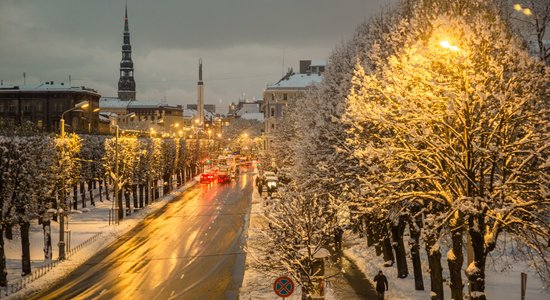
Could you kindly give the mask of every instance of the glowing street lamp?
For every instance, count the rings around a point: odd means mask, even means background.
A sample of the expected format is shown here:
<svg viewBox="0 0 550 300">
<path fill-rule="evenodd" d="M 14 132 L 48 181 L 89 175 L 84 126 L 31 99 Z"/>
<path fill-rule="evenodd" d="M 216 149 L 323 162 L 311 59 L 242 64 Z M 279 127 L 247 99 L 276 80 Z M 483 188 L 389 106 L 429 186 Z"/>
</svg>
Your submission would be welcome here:
<svg viewBox="0 0 550 300">
<path fill-rule="evenodd" d="M 83 101 L 79 103 L 78 103 L 72 108 L 63 112 L 61 116 L 60 123 L 60 133 L 63 138 L 65 134 L 65 128 L 64 114 L 68 112 L 76 110 L 76 109 L 87 108 L 89 105 L 88 101 Z"/>
<path fill-rule="evenodd" d="M 449 41 L 445 40 L 444 40 L 439 43 L 442 47 L 456 52 L 460 51 L 460 48 L 456 46 L 451 44 Z"/>
</svg>

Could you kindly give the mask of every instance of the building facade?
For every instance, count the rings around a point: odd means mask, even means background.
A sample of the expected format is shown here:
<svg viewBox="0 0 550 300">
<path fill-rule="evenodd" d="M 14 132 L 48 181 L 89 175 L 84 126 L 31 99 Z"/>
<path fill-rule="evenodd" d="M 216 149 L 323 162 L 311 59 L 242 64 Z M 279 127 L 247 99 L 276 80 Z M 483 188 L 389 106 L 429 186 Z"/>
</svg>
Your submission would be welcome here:
<svg viewBox="0 0 550 300">
<path fill-rule="evenodd" d="M 105 97 L 100 99 L 99 103 L 103 116 L 110 117 L 112 125 L 117 125 L 124 130 L 133 130 L 145 133 L 154 132 L 160 134 L 167 134 L 180 133 L 178 128 L 182 128 L 184 123 L 183 114 L 183 107 L 180 105 L 172 106 L 174 105 L 163 104 L 158 101 L 153 100 L 149 101 L 128 101 L 116 98 Z M 133 113 L 136 116 L 130 117 L 126 116 Z"/>
<path fill-rule="evenodd" d="M 99 133 L 99 116 L 98 112 L 100 95 L 94 90 L 82 86 L 78 87 L 65 85 L 64 83 L 54 84 L 54 82 L 46 82 L 36 86 L 30 86 L 0 85 L 0 118 L 4 120 L 8 120 L 12 122 L 16 125 L 20 125 L 27 122 L 31 123 L 40 130 L 47 132 L 60 132 L 60 120 L 63 113 L 75 107 L 76 104 L 85 101 L 90 105 L 84 109 L 69 111 L 64 116 L 66 132 L 89 133 Z"/>
<path fill-rule="evenodd" d="M 300 73 L 294 73 L 292 69 L 280 80 L 276 83 L 272 85 L 268 85 L 264 91 L 263 96 L 264 130 L 264 146 L 265 150 L 270 151 L 273 140 L 273 133 L 277 128 L 279 119 L 283 116 L 285 108 L 289 102 L 295 101 L 299 101 L 304 98 L 307 91 L 313 88 L 321 82 L 325 67 L 325 62 L 321 61 L 300 60 Z"/>
</svg>

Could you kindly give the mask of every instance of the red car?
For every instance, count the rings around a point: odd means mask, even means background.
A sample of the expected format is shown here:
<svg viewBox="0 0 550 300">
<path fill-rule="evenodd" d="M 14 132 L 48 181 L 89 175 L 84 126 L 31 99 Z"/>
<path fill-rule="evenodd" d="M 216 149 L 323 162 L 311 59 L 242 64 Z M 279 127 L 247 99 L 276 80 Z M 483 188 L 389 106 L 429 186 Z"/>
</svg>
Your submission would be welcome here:
<svg viewBox="0 0 550 300">
<path fill-rule="evenodd" d="M 216 174 L 208 172 L 210 173 L 205 173 L 201 174 L 200 178 L 200 182 L 203 183 L 208 183 L 213 182 L 215 178 L 215 175 Z"/>
</svg>

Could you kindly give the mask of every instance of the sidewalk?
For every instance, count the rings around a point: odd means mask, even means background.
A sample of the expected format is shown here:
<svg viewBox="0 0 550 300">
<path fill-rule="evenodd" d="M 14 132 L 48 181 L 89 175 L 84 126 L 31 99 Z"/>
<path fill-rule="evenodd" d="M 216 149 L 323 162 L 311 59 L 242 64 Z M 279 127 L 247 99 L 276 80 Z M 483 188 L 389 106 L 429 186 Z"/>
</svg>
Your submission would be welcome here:
<svg viewBox="0 0 550 300">
<path fill-rule="evenodd" d="M 262 260 L 269 260 L 269 257 L 260 257 L 261 254 L 254 250 L 260 248 L 263 242 L 261 233 L 267 226 L 266 220 L 263 216 L 265 205 L 264 200 L 254 188 L 252 200 L 251 216 L 247 236 L 247 243 L 245 249 L 247 253 L 246 258 L 246 264 L 244 277 L 242 285 L 239 291 L 239 299 L 252 299 L 256 300 L 281 299 L 273 292 L 273 284 L 275 279 L 283 274 L 269 274 L 269 272 L 262 272 L 254 268 L 255 261 Z M 376 297 L 376 293 L 373 288 L 371 283 L 365 277 L 358 267 L 345 257 L 335 257 L 332 259 L 328 259 L 325 268 L 325 274 L 331 277 L 327 280 L 325 292 L 325 299 L 347 299 L 351 300 L 358 299 L 365 299 L 370 296 Z M 301 300 L 301 294 L 300 288 L 296 286 L 293 295 L 284 299 L 295 300 Z"/>
<path fill-rule="evenodd" d="M 31 225 L 30 234 L 32 275 L 21 278 L 21 241 L 14 233 L 14 239 L 10 241 L 5 239 L 6 260 L 8 271 L 8 287 L 0 290 L 0 299 L 23 299 L 27 296 L 55 282 L 82 264 L 89 258 L 120 236 L 129 231 L 147 215 L 161 208 L 185 190 L 197 183 L 196 178 L 168 194 L 163 196 L 143 209 L 137 209 L 123 219 L 119 225 L 109 225 L 109 212 L 112 207 L 112 201 L 104 200 L 100 203 L 98 195 L 94 195 L 95 207 L 87 203 L 87 208 L 70 212 L 68 224 L 65 229 L 70 233 L 65 235 L 68 248 L 66 261 L 56 262 L 59 255 L 58 245 L 59 237 L 59 223 L 51 221 L 51 226 L 53 261 L 49 267 L 44 260 L 43 245 L 44 247 L 42 225 L 38 224 L 35 219 Z"/>
</svg>

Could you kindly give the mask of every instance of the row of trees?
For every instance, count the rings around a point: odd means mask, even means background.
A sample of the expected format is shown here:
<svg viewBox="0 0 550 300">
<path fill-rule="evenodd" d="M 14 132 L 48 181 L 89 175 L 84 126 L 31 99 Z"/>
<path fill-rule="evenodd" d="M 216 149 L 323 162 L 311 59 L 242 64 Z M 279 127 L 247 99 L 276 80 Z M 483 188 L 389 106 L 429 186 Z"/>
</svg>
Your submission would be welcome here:
<svg viewBox="0 0 550 300">
<path fill-rule="evenodd" d="M 517 24 L 507 1 L 405 1 L 397 7 L 386 11 L 359 26 L 352 40 L 337 47 L 331 56 L 322 83 L 302 101 L 289 104 L 279 128 L 273 155 L 282 171 L 292 175 L 294 182 L 283 190 L 280 205 L 275 205 L 267 213 L 271 229 L 267 236 L 266 250 L 286 263 L 282 265 L 305 287 L 310 286 L 320 270 L 313 267 L 314 255 L 331 240 L 333 225 L 347 223 L 367 235 L 367 243 L 374 246 L 386 261 L 395 262 L 400 279 L 409 275 L 409 270 L 403 236 L 406 229 L 410 231 L 410 250 L 416 289 L 424 289 L 420 259 L 422 245 L 428 258 L 432 299 L 443 299 L 442 249 L 447 249 L 446 258 L 450 274 L 451 298 L 462 299 L 464 283 L 462 273 L 466 249 L 472 250 L 465 274 L 473 299 L 485 299 L 485 271 L 487 256 L 501 245 L 511 243 L 522 260 L 527 259 L 546 283 L 550 283 L 549 241 L 550 191 L 550 71 L 544 46 L 538 56 L 531 55 L 527 38 L 532 36 Z M 550 9 L 548 2 L 530 1 L 532 12 L 540 20 Z M 296 249 L 313 249 L 304 255 Z M 510 233 L 505 244 L 502 233 Z M 543 29 L 550 23 L 546 18 Z"/>
<path fill-rule="evenodd" d="M 105 188 L 105 196 L 109 199 L 108 189 L 113 190 L 114 184 L 118 182 L 119 200 L 118 218 L 121 219 L 134 208 L 141 208 L 158 198 L 162 187 L 164 193 L 168 193 L 176 185 L 181 185 L 197 172 L 197 162 L 208 145 L 204 141 L 176 139 L 140 138 L 133 136 L 114 137 L 85 135 L 79 136 L 74 134 L 63 137 L 24 132 L 5 131 L 0 136 L 0 231 L 0 286 L 7 286 L 6 259 L 4 249 L 4 236 L 10 240 L 12 236 L 12 228 L 19 228 L 22 247 L 22 275 L 31 274 L 29 228 L 32 221 L 38 219 L 44 229 L 44 250 L 45 260 L 52 260 L 51 232 L 50 228 L 51 220 L 63 222 L 64 211 L 78 209 L 78 195 L 80 190 L 81 208 L 86 207 L 87 197 L 94 206 L 93 189 L 99 189 L 100 201 Z M 87 187 L 89 196 L 85 196 Z"/>
</svg>

